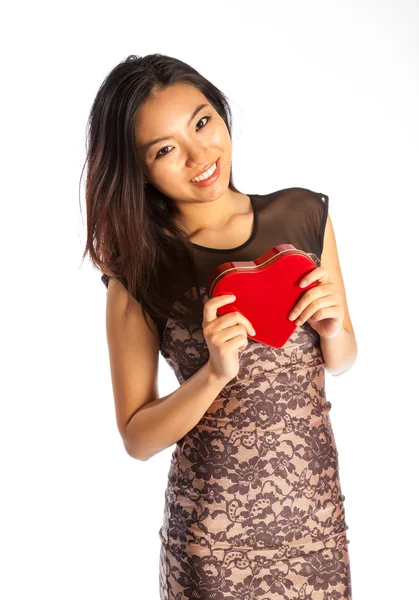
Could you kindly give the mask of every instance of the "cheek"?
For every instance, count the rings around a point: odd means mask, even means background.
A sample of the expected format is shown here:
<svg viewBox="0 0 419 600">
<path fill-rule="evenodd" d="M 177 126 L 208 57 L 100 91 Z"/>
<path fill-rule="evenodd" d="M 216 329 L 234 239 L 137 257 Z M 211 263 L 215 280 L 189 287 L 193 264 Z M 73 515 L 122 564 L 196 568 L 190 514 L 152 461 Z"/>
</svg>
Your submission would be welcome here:
<svg viewBox="0 0 419 600">
<path fill-rule="evenodd" d="M 153 178 L 162 183 L 166 182 L 172 182 L 179 176 L 180 166 L 176 162 L 172 160 L 167 156 L 155 161 L 155 163 L 150 171 Z"/>
<path fill-rule="evenodd" d="M 224 122 L 223 125 L 217 128 L 213 133 L 211 141 L 212 141 L 214 145 L 221 148 L 225 151 L 229 150 L 231 146 L 231 140 Z"/>
<path fill-rule="evenodd" d="M 155 187 L 167 195 L 172 196 L 176 187 L 182 185 L 182 175 L 184 178 L 184 174 L 178 164 L 166 157 L 168 159 L 163 158 L 155 161 L 154 165 L 149 169 L 150 179 Z"/>
</svg>

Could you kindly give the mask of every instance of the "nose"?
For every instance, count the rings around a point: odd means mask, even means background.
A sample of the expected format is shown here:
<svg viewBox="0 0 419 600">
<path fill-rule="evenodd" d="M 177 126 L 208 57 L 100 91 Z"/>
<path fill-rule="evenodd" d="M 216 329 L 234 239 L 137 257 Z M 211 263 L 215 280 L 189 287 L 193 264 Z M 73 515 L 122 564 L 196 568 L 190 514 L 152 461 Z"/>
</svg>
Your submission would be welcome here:
<svg viewBox="0 0 419 600">
<path fill-rule="evenodd" d="M 204 146 L 200 146 L 195 141 L 187 150 L 187 158 L 186 165 L 195 171 L 204 171 L 206 166 L 208 167 L 212 164 L 211 162 L 212 158 L 210 150 Z"/>
</svg>

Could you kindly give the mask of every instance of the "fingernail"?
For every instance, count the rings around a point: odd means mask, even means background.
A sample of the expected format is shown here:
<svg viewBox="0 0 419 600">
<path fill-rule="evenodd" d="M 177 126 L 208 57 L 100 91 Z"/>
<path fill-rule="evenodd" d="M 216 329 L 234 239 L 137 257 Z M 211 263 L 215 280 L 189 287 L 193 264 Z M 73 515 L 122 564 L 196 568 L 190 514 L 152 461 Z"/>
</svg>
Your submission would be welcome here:
<svg viewBox="0 0 419 600">
<path fill-rule="evenodd" d="M 300 283 L 300 287 L 304 287 L 307 283 L 307 280 L 303 279 Z"/>
</svg>

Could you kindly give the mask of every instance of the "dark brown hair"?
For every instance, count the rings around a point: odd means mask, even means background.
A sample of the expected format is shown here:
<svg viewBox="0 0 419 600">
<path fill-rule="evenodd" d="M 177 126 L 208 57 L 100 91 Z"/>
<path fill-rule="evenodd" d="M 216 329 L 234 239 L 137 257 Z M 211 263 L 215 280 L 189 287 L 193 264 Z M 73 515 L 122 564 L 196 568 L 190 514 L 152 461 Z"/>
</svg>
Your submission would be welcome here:
<svg viewBox="0 0 419 600">
<path fill-rule="evenodd" d="M 180 262 L 190 275 L 199 297 L 199 288 L 189 239 L 172 218 L 180 214 L 176 203 L 149 183 L 144 184 L 145 177 L 140 163 L 135 134 L 136 111 L 155 93 L 179 82 L 191 84 L 200 91 L 223 119 L 232 138 L 231 112 L 226 96 L 216 87 L 192 67 L 178 59 L 160 54 L 142 56 L 130 55 L 107 75 L 95 97 L 88 119 L 86 198 L 87 237 L 83 260 L 88 252 L 92 261 L 106 276 L 118 278 L 148 314 L 164 318 L 189 319 L 192 315 L 187 297 L 183 299 L 181 311 L 175 309 L 175 283 L 171 277 L 173 262 Z M 230 170 L 229 188 L 238 193 Z"/>
</svg>

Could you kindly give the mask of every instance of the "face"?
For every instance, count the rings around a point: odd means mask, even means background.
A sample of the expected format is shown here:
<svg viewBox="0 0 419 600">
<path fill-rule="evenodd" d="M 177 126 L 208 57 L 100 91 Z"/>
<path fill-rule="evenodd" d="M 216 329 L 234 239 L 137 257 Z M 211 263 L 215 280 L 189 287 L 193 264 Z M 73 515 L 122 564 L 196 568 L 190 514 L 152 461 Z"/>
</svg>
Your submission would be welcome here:
<svg viewBox="0 0 419 600">
<path fill-rule="evenodd" d="M 204 201 L 219 198 L 228 188 L 230 176 L 232 147 L 228 130 L 224 121 L 202 93 L 190 84 L 178 83 L 163 91 L 158 92 L 142 106 L 137 113 L 136 126 L 136 139 L 140 149 L 140 158 L 146 179 L 164 194 L 176 201 Z M 211 186 L 201 187 L 192 185 L 189 181 L 220 158 L 220 176 Z M 157 138 L 167 138 L 147 148 L 143 147 Z M 191 117 L 200 104 L 206 104 L 195 115 Z"/>
</svg>

